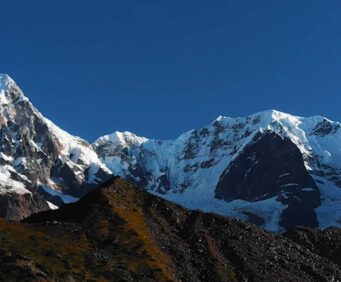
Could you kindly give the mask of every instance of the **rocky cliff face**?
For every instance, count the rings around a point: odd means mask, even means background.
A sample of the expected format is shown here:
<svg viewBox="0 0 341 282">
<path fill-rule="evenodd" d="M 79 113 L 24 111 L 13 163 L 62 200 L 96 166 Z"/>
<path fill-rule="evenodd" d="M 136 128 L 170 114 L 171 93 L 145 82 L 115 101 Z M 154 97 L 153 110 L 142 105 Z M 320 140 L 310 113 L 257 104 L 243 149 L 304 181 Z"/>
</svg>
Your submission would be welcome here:
<svg viewBox="0 0 341 282">
<path fill-rule="evenodd" d="M 277 201 L 288 207 L 282 212 L 279 224 L 287 229 L 296 226 L 301 225 L 313 227 L 318 227 L 318 223 L 315 210 L 314 209 L 320 206 L 320 193 L 316 184 L 306 169 L 302 156 L 298 148 L 289 138 L 280 136 L 276 133 L 271 131 L 256 134 L 250 143 L 244 149 L 229 165 L 221 175 L 215 190 L 215 194 L 216 198 L 228 201 L 236 200 L 240 199 L 252 202 L 256 202 L 275 197 Z M 257 215 L 247 212 L 248 217 Z"/>
<path fill-rule="evenodd" d="M 104 180 L 110 173 L 106 167 L 100 161 L 87 142 L 79 138 L 74 137 L 63 131 L 41 115 L 32 105 L 12 79 L 5 75 L 0 75 L 0 187 L 0 215 L 12 219 L 19 219 L 37 211 L 47 209 L 54 206 L 45 200 L 50 200 L 58 204 L 56 197 L 60 199 L 59 203 L 63 201 L 63 194 L 66 193 L 77 198 L 83 195 Z"/>
</svg>

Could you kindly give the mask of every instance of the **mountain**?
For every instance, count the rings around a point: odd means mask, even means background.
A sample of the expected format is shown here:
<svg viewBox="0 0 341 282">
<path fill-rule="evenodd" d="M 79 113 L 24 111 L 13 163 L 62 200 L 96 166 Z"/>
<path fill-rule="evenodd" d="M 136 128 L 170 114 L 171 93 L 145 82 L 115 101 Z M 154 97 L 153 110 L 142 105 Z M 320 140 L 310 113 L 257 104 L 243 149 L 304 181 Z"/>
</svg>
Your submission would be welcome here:
<svg viewBox="0 0 341 282">
<path fill-rule="evenodd" d="M 271 231 L 281 231 L 297 225 L 325 228 L 329 226 L 341 226 L 341 124 L 320 116 L 302 118 L 273 110 L 269 110 L 241 118 L 219 117 L 208 126 L 182 134 L 177 139 L 164 141 L 142 138 L 128 132 L 118 132 L 99 138 L 93 145 L 99 157 L 112 172 L 148 189 L 152 193 L 189 208 L 235 217 L 253 222 Z"/>
<path fill-rule="evenodd" d="M 341 279 L 341 263 L 336 253 L 340 254 L 340 240 L 334 239 L 341 236 L 339 229 L 321 231 L 309 229 L 292 230 L 291 235 L 276 235 L 268 233 L 252 224 L 212 214 L 189 210 L 150 194 L 120 178 L 114 178 L 88 194 L 76 203 L 64 205 L 60 209 L 36 214 L 26 219 L 22 223 L 0 220 L 0 281 L 189 281 L 337 281 Z M 319 242 L 311 239 L 311 233 L 324 240 L 323 253 L 319 248 Z"/>
<path fill-rule="evenodd" d="M 101 137 L 93 144 L 65 132 L 48 120 L 33 106 L 13 80 L 7 75 L 0 75 L 0 216 L 9 219 L 21 219 L 39 211 L 57 208 L 64 204 L 76 201 L 112 175 L 118 175 L 145 188 L 149 192 L 191 209 L 198 209 L 253 222 L 269 231 L 280 232 L 298 225 L 303 226 L 324 228 L 341 225 L 341 124 L 320 116 L 303 118 L 272 110 L 262 112 L 241 118 L 219 117 L 210 125 L 184 133 L 174 140 L 155 140 L 137 136 L 129 132 L 118 132 Z"/>
<path fill-rule="evenodd" d="M 54 208 L 66 202 L 74 201 L 85 194 L 107 178 L 110 172 L 100 160 L 87 142 L 77 137 L 72 136 L 59 128 L 50 121 L 42 116 L 24 95 L 18 86 L 8 75 L 0 74 L 0 216 L 10 219 L 21 219 L 34 212 Z"/>
</svg>

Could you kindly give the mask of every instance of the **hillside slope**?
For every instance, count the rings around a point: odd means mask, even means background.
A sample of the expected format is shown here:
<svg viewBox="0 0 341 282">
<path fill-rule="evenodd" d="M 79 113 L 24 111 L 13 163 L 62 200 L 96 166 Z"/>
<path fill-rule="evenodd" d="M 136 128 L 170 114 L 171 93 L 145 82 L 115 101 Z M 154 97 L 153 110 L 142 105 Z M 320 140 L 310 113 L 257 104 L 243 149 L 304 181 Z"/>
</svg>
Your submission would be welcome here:
<svg viewBox="0 0 341 282">
<path fill-rule="evenodd" d="M 74 281 L 94 280 L 101 281 L 229 281 L 306 281 L 336 281 L 341 278 L 341 267 L 325 256 L 321 256 L 313 251 L 282 236 L 270 234 L 251 224 L 211 214 L 191 211 L 152 195 L 120 178 L 115 178 L 87 195 L 77 203 L 66 205 L 58 210 L 43 212 L 32 216 L 21 223 L 0 221 L 0 280 L 20 279 L 22 281 Z"/>
</svg>

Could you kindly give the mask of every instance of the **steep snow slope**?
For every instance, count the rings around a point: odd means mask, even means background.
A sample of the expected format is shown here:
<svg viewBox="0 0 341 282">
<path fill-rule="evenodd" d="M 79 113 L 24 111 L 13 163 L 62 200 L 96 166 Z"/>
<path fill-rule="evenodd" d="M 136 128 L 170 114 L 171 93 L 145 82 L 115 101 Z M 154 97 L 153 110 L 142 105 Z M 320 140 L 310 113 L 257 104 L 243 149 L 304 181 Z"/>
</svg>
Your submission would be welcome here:
<svg viewBox="0 0 341 282">
<path fill-rule="evenodd" d="M 37 111 L 12 79 L 8 75 L 0 74 L 0 176 L 0 194 L 6 199 L 10 193 L 15 199 L 16 195 L 22 194 L 33 195 L 39 198 L 43 195 L 52 201 L 61 203 L 62 198 L 58 198 L 55 194 L 49 195 L 44 187 L 63 192 L 79 197 L 104 180 L 110 172 L 102 163 L 87 142 L 77 137 L 72 136 L 56 126 Z M 15 219 L 23 217 L 30 213 L 29 208 L 22 213 L 20 204 L 13 200 L 11 204 L 0 204 L 0 215 Z M 34 206 L 37 210 L 48 208 L 47 203 L 42 200 Z M 11 214 L 7 213 L 12 210 Z"/>
<path fill-rule="evenodd" d="M 246 147 L 255 142 L 255 136 L 269 131 L 273 132 L 295 144 L 301 153 L 306 169 L 315 180 L 321 195 L 321 205 L 315 209 L 319 226 L 324 227 L 332 225 L 340 226 L 341 174 L 341 136 L 340 123 L 331 121 L 321 116 L 315 116 L 306 118 L 294 116 L 273 110 L 269 110 L 241 118 L 219 117 L 210 125 L 197 130 L 192 130 L 183 134 L 174 140 L 162 141 L 138 137 L 131 133 L 123 133 L 117 132 L 109 136 L 99 138 L 93 145 L 101 159 L 111 170 L 115 174 L 122 176 L 144 186 L 153 193 L 161 195 L 165 198 L 181 204 L 189 208 L 198 208 L 203 210 L 246 219 L 250 219 L 250 214 L 264 220 L 263 226 L 268 230 L 277 231 L 281 230 L 280 222 L 283 211 L 288 208 L 288 203 L 277 198 L 284 193 L 280 190 L 277 196 L 267 197 L 257 201 L 249 201 L 238 199 L 227 201 L 217 199 L 215 191 L 224 171 L 243 151 Z M 299 187 L 301 192 L 307 192 L 312 191 L 312 187 Z M 257 157 L 251 162 L 257 165 Z M 283 183 L 288 187 L 293 183 Z M 285 178 L 284 174 L 279 176 Z"/>
</svg>

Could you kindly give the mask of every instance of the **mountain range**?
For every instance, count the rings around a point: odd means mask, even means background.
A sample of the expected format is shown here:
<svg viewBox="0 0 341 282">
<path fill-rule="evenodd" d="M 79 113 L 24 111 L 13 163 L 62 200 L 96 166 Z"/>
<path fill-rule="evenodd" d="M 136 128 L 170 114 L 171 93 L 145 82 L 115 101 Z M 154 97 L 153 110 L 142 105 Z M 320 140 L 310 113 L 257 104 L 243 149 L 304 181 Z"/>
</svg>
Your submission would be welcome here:
<svg viewBox="0 0 341 282">
<path fill-rule="evenodd" d="M 192 210 L 200 210 L 249 221 L 270 231 L 279 232 L 298 226 L 326 228 L 332 226 L 341 226 L 341 124 L 321 116 L 299 117 L 273 110 L 264 111 L 241 118 L 219 117 L 208 126 L 184 133 L 174 140 L 156 140 L 138 136 L 129 132 L 118 132 L 98 138 L 93 144 L 67 133 L 42 116 L 11 78 L 7 75 L 0 75 L 0 217 L 8 219 L 20 220 L 36 212 L 53 209 L 78 200 L 114 175 L 124 178 L 153 194 Z"/>
</svg>

